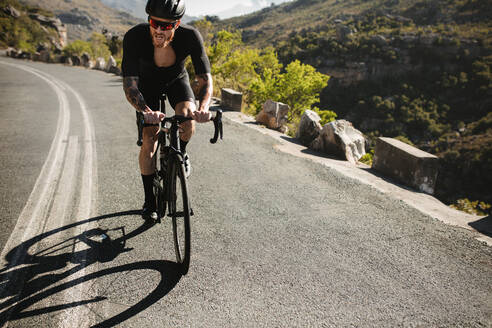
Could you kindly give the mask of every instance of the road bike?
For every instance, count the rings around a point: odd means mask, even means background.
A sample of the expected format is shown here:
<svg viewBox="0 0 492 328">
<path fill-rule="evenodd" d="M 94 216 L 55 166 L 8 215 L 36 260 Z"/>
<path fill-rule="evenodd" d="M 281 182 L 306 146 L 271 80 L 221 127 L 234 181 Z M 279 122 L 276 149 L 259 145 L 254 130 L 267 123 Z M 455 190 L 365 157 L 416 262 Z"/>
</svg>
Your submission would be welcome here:
<svg viewBox="0 0 492 328">
<path fill-rule="evenodd" d="M 158 217 L 158 222 L 166 216 L 171 217 L 172 221 L 173 233 L 176 257 L 177 262 L 181 267 L 182 275 L 188 272 L 190 261 L 190 216 L 194 215 L 193 211 L 190 204 L 187 180 L 185 173 L 184 154 L 180 148 L 179 136 L 180 124 L 187 121 L 192 120 L 192 118 L 178 115 L 171 117 L 165 117 L 159 127 L 157 147 L 152 158 L 155 164 L 154 193 L 156 197 L 156 210 Z M 217 110 L 211 120 L 214 124 L 214 137 L 209 141 L 214 145 L 220 136 L 221 140 L 223 136 L 222 119 L 222 110 Z M 142 146 L 142 133 L 144 127 L 154 125 L 145 123 L 143 117 L 143 113 L 137 112 L 138 138 L 137 145 Z M 166 114 L 165 94 L 160 97 L 160 111 Z"/>
</svg>

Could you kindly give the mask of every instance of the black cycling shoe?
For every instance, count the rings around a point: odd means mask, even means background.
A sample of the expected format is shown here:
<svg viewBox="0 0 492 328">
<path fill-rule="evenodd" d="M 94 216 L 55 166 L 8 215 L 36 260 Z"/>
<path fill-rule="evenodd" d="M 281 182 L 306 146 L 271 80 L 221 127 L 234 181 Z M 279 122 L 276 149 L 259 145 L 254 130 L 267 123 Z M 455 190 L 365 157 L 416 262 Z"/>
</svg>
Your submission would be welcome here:
<svg viewBox="0 0 492 328">
<path fill-rule="evenodd" d="M 145 220 L 149 220 L 156 221 L 158 218 L 157 212 L 156 212 L 155 208 L 150 207 L 145 204 L 144 205 L 142 211 L 142 218 Z"/>
</svg>

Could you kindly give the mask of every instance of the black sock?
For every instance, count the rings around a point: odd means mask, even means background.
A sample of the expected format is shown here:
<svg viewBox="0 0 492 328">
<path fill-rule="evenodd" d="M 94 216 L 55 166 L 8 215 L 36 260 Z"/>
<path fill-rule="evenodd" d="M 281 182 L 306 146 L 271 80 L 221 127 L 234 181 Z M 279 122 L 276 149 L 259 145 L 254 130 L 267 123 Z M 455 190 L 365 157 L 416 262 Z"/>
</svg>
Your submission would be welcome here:
<svg viewBox="0 0 492 328">
<path fill-rule="evenodd" d="M 145 206 L 150 207 L 154 207 L 153 210 L 155 209 L 155 205 L 156 201 L 153 189 L 153 182 L 155 175 L 156 174 L 147 175 L 143 175 L 142 173 L 142 179 L 144 188 L 145 198 Z"/>
<path fill-rule="evenodd" d="M 186 151 L 186 147 L 188 143 L 188 141 L 183 141 L 181 138 L 180 140 L 180 148 L 182 153 L 185 153 Z"/>
</svg>

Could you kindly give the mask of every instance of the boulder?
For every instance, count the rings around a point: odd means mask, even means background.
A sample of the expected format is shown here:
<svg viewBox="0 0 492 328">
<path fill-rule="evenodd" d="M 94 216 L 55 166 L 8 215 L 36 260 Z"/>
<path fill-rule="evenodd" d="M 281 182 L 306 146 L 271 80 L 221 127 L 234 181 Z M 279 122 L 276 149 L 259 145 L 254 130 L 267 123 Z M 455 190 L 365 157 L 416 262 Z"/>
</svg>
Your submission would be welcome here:
<svg viewBox="0 0 492 328">
<path fill-rule="evenodd" d="M 108 72 L 109 73 L 111 73 L 117 75 L 121 75 L 121 69 L 117 66 L 111 66 Z"/>
<path fill-rule="evenodd" d="M 344 120 L 338 120 L 325 124 L 318 137 L 310 144 L 309 148 L 319 151 L 339 156 L 354 164 L 365 154 L 365 140 L 364 136 L 361 132 L 354 128 L 351 122 Z"/>
<path fill-rule="evenodd" d="M 39 60 L 43 62 L 49 63 L 50 62 L 51 54 L 49 50 L 44 50 L 39 52 Z"/>
<path fill-rule="evenodd" d="M 116 60 L 115 60 L 113 56 L 109 56 L 111 57 L 109 58 L 107 63 L 105 69 L 106 72 L 110 72 L 110 71 L 112 68 L 117 66 Z"/>
<path fill-rule="evenodd" d="M 73 61 L 71 57 L 65 57 L 63 61 L 64 64 L 69 66 L 73 66 Z"/>
<path fill-rule="evenodd" d="M 376 144 L 372 167 L 383 174 L 417 190 L 430 194 L 434 193 L 439 167 L 439 158 L 433 155 L 393 138 L 385 138 L 381 137 L 376 140 Z"/>
<path fill-rule="evenodd" d="M 104 58 L 100 57 L 98 59 L 97 57 L 94 67 L 94 69 L 99 70 L 105 70 L 106 64 L 106 62 Z"/>
<path fill-rule="evenodd" d="M 7 48 L 5 55 L 8 57 L 16 58 L 18 53 L 18 50 L 12 47 L 8 47 L 10 48 Z"/>
<path fill-rule="evenodd" d="M 4 13 L 5 13 L 10 16 L 16 18 L 20 17 L 20 13 L 19 10 L 18 10 L 11 5 L 10 4 L 3 8 Z"/>
<path fill-rule="evenodd" d="M 75 66 L 80 66 L 82 61 L 80 57 L 78 56 L 73 56 L 71 57 L 72 63 L 72 65 Z"/>
<path fill-rule="evenodd" d="M 52 62 L 55 63 L 64 63 L 64 61 L 65 57 L 59 54 L 57 54 L 52 56 Z"/>
<path fill-rule="evenodd" d="M 81 66 L 88 67 L 89 69 L 90 65 L 90 59 L 91 59 L 89 54 L 86 52 L 84 52 L 81 57 Z"/>
<path fill-rule="evenodd" d="M 312 141 L 318 137 L 322 129 L 320 122 L 321 118 L 317 113 L 311 110 L 306 110 L 302 116 L 300 122 L 297 132 L 296 137 L 303 145 L 308 146 L 310 145 Z"/>
<path fill-rule="evenodd" d="M 268 127 L 268 128 L 278 130 L 285 133 L 287 129 L 286 125 L 287 121 L 287 115 L 289 111 L 289 106 L 280 102 L 275 102 L 271 100 L 267 100 L 262 106 L 262 110 L 260 112 L 256 117 L 256 121 Z"/>
<path fill-rule="evenodd" d="M 18 54 L 17 58 L 20 59 L 24 59 L 31 60 L 33 55 L 31 53 L 27 52 L 20 51 Z"/>
<path fill-rule="evenodd" d="M 348 41 L 352 35 L 356 32 L 356 30 L 350 27 L 345 25 L 342 23 L 337 23 L 336 26 L 336 37 L 338 41 L 343 43 L 344 42 Z"/>
<path fill-rule="evenodd" d="M 228 88 L 222 88 L 221 91 L 221 106 L 222 108 L 234 111 L 239 111 L 240 113 L 242 106 L 242 93 Z"/>
</svg>

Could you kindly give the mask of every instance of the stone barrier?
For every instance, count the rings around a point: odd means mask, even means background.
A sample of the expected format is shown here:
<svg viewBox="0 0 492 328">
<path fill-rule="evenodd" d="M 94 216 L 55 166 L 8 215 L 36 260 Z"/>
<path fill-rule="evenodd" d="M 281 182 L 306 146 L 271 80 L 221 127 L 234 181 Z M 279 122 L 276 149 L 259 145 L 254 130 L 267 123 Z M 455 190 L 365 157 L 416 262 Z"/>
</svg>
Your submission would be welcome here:
<svg viewBox="0 0 492 328">
<path fill-rule="evenodd" d="M 354 128 L 351 122 L 344 120 L 335 120 L 324 125 L 317 138 L 313 140 L 309 146 L 310 149 L 341 157 L 354 164 L 365 154 L 365 138 L 361 131 Z"/>
<path fill-rule="evenodd" d="M 439 167 L 439 161 L 438 157 L 395 139 L 389 138 L 381 137 L 377 139 L 376 144 L 372 167 L 376 170 L 387 176 L 427 194 L 433 194 L 438 173 Z"/>
<path fill-rule="evenodd" d="M 287 131 L 287 125 L 286 127 L 287 119 L 287 115 L 289 110 L 289 106 L 280 102 L 275 102 L 269 99 L 262 105 L 262 109 L 256 117 L 256 121 L 268 127 L 268 128 L 278 130 L 284 133 Z"/>
<path fill-rule="evenodd" d="M 222 88 L 221 91 L 221 107 L 222 107 L 229 110 L 236 111 L 241 111 L 242 103 L 242 93 L 236 91 L 231 89 L 226 88 Z"/>
</svg>

